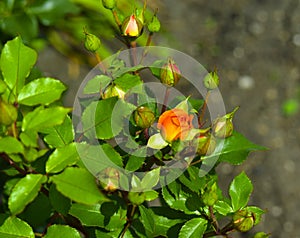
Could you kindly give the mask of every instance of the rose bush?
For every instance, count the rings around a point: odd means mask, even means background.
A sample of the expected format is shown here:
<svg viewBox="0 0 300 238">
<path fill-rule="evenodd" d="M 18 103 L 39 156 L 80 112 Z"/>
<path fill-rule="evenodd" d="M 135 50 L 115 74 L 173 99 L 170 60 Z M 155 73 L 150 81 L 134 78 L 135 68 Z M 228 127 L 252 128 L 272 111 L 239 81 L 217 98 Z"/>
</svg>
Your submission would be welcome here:
<svg viewBox="0 0 300 238">
<path fill-rule="evenodd" d="M 234 231 L 247 232 L 260 222 L 264 210 L 248 204 L 253 188 L 251 181 L 244 171 L 233 179 L 225 196 L 218 184 L 217 166 L 223 162 L 238 165 L 245 161 L 251 151 L 266 149 L 251 142 L 233 129 L 233 112 L 213 119 L 213 125 L 206 125 L 204 118 L 210 90 L 216 90 L 219 80 L 210 81 L 210 77 L 198 82 L 198 86 L 203 83 L 207 91 L 206 97 L 193 99 L 188 96 L 169 98 L 171 88 L 178 83 L 182 68 L 171 59 L 171 52 L 146 64 L 142 61 L 149 52 L 143 52 L 139 58 L 136 39 L 142 39 L 147 25 L 149 30 L 146 46 L 151 44 L 153 33 L 158 31 L 160 27 L 156 12 L 149 16 L 144 16 L 146 6 L 121 14 L 114 0 L 103 1 L 105 7 L 111 11 L 118 27 L 118 37 L 130 50 L 128 61 L 116 54 L 97 66 L 91 77 L 81 88 L 71 117 L 71 108 L 64 108 L 59 100 L 66 88 L 59 80 L 39 75 L 33 69 L 37 59 L 37 53 L 23 43 L 20 36 L 4 44 L 0 59 L 0 182 L 1 188 L 0 205 L 0 237 L 33 238 L 37 237 L 54 238 L 63 236 L 67 238 L 138 237 L 177 237 L 181 238 L 228 236 Z M 99 51 L 101 42 L 96 35 L 91 35 L 85 31 L 86 47 L 100 63 Z M 156 84 L 165 91 L 163 106 L 155 91 L 158 87 L 148 88 L 142 71 L 161 82 Z M 266 238 L 268 234 L 258 233 L 254 238 Z M 132 20 L 143 19 L 141 27 Z"/>
</svg>

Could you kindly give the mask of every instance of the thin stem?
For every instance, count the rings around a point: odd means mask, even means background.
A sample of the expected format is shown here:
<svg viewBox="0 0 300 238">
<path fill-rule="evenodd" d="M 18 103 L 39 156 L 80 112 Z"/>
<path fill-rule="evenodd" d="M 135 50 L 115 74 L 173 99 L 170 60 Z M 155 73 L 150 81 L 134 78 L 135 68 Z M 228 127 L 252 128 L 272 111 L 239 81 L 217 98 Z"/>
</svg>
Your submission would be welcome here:
<svg viewBox="0 0 300 238">
<path fill-rule="evenodd" d="M 114 17 L 116 23 L 121 30 L 122 23 L 120 22 L 122 21 L 120 21 L 116 10 L 111 10 Z"/>
<path fill-rule="evenodd" d="M 148 53 L 148 49 L 147 47 L 150 46 L 152 39 L 153 34 L 151 31 L 148 35 L 147 41 L 146 43 L 146 48 L 144 50 L 143 54 L 141 58 L 140 63 L 141 64 Z"/>
<path fill-rule="evenodd" d="M 131 57 L 131 62 L 133 66 L 136 66 L 137 64 L 137 55 L 136 48 L 137 44 L 136 41 L 132 41 L 130 44 L 130 48 L 133 50 L 130 51 L 131 55 L 130 53 Z"/>
<path fill-rule="evenodd" d="M 27 171 L 26 171 L 17 165 L 8 155 L 4 153 L 0 153 L 0 157 L 1 157 L 6 161 L 14 168 L 22 175 L 26 175 L 27 173 Z"/>
<path fill-rule="evenodd" d="M 212 206 L 209 206 L 209 210 L 211 219 L 212 219 L 212 223 L 217 233 L 219 233 L 220 230 L 219 225 L 216 218 L 214 213 L 213 208 Z"/>
<path fill-rule="evenodd" d="M 212 231 L 204 234 L 203 237 L 204 238 L 213 237 L 219 235 L 221 235 L 225 237 L 228 237 L 228 233 L 232 232 L 233 230 L 234 232 L 234 228 L 232 223 L 230 223 L 226 225 L 223 229 L 218 232 L 216 231 Z"/>
<path fill-rule="evenodd" d="M 201 128 L 203 125 L 203 117 L 204 117 L 207 106 L 208 100 L 210 95 L 210 91 L 208 91 L 206 95 L 204 103 L 201 109 L 201 111 L 198 118 L 199 127 Z"/>
<path fill-rule="evenodd" d="M 105 75 L 106 73 L 106 69 L 102 62 L 102 60 L 98 52 L 95 52 L 94 54 L 96 58 L 98 64 L 101 70 Z"/>
<path fill-rule="evenodd" d="M 128 218 L 127 217 L 127 222 L 124 228 L 119 236 L 119 238 L 123 238 L 124 237 L 126 232 L 129 228 L 131 224 L 132 220 L 133 217 L 137 206 L 135 204 L 134 206 L 133 204 L 132 209 Z"/>
<path fill-rule="evenodd" d="M 164 98 L 163 106 L 162 107 L 161 114 L 166 111 L 168 101 L 170 93 L 170 87 L 167 87 L 166 90 Z"/>
<path fill-rule="evenodd" d="M 197 164 L 202 162 L 203 161 L 200 157 L 200 159 L 190 164 L 190 166 L 193 166 Z"/>
</svg>

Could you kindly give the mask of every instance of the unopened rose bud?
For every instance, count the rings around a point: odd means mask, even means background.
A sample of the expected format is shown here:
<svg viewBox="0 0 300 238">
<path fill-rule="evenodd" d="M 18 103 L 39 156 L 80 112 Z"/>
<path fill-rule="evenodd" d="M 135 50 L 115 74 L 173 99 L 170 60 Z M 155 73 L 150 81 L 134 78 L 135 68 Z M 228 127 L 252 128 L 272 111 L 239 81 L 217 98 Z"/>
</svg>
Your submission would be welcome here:
<svg viewBox="0 0 300 238">
<path fill-rule="evenodd" d="M 218 87 L 219 85 L 219 78 L 216 72 L 212 72 L 208 73 L 204 78 L 203 81 L 204 85 L 207 89 L 212 90 Z"/>
<path fill-rule="evenodd" d="M 123 99 L 124 99 L 125 95 L 125 92 L 121 89 L 115 85 L 109 85 L 104 92 L 102 96 L 102 99 L 107 99 L 113 97 L 117 97 Z"/>
<path fill-rule="evenodd" d="M 12 124 L 15 120 L 16 121 L 18 114 L 17 109 L 12 105 L 0 100 L 0 124 L 8 126 Z"/>
<path fill-rule="evenodd" d="M 216 147 L 216 140 L 208 131 L 207 133 L 201 134 L 200 135 L 197 139 L 197 154 L 201 156 L 209 155 L 213 153 Z"/>
<path fill-rule="evenodd" d="M 246 232 L 253 228 L 255 219 L 253 213 L 246 210 L 241 210 L 237 212 L 236 212 L 233 217 L 233 224 L 235 229 L 241 232 Z"/>
<path fill-rule="evenodd" d="M 100 39 L 96 36 L 92 34 L 85 31 L 84 34 L 85 32 L 85 40 L 84 45 L 87 50 L 91 52 L 95 52 L 100 48 L 101 44 L 101 43 Z"/>
<path fill-rule="evenodd" d="M 222 117 L 218 118 L 213 122 L 212 129 L 214 136 L 218 137 L 219 138 L 226 138 L 231 136 L 233 132 L 234 127 L 233 126 L 232 120 L 235 113 L 238 109 L 240 107 L 236 107 L 233 111 L 229 113 Z"/>
<path fill-rule="evenodd" d="M 161 25 L 159 19 L 158 20 L 157 16 L 154 15 L 151 21 L 148 25 L 147 27 L 148 27 L 149 32 L 153 33 L 158 32 L 159 32 Z"/>
<path fill-rule="evenodd" d="M 102 3 L 105 8 L 111 10 L 115 7 L 116 1 L 114 0 L 102 0 Z"/>
<path fill-rule="evenodd" d="M 152 125 L 155 120 L 155 115 L 153 111 L 147 107 L 141 106 L 136 109 L 134 113 L 134 119 L 137 126 L 144 129 L 147 128 L 148 128 Z"/>
<path fill-rule="evenodd" d="M 143 28 L 143 25 L 141 21 L 133 14 L 131 16 L 127 17 L 124 21 L 122 25 L 122 33 L 125 37 L 126 36 L 133 38 L 136 38 L 140 36 Z"/>
<path fill-rule="evenodd" d="M 175 86 L 178 82 L 181 76 L 181 73 L 178 67 L 172 59 L 169 59 L 169 62 L 166 64 L 161 68 L 160 77 L 161 82 L 166 85 L 171 86 Z"/>
</svg>

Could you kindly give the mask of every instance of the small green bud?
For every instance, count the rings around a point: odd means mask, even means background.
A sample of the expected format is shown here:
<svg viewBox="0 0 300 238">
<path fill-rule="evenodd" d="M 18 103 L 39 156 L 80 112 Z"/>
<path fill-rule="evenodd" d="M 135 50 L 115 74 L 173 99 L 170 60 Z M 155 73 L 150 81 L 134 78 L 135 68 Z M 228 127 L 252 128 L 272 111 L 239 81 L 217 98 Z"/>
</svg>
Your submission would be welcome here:
<svg viewBox="0 0 300 238">
<path fill-rule="evenodd" d="M 218 87 L 219 85 L 219 78 L 216 72 L 214 71 L 215 72 L 211 72 L 206 75 L 203 80 L 204 85 L 208 90 L 212 90 Z"/>
<path fill-rule="evenodd" d="M 253 228 L 255 219 L 253 213 L 246 210 L 241 210 L 237 212 L 233 215 L 233 224 L 235 229 L 241 232 L 246 232 Z"/>
<path fill-rule="evenodd" d="M 155 115 L 153 111 L 147 107 L 141 106 L 142 107 L 138 107 L 134 112 L 134 119 L 137 126 L 144 129 L 147 128 L 148 128 L 154 123 L 155 119 Z"/>
<path fill-rule="evenodd" d="M 266 238 L 270 237 L 270 234 L 266 234 L 265 232 L 259 232 L 255 234 L 254 237 L 255 238 Z"/>
<path fill-rule="evenodd" d="M 233 132 L 234 127 L 233 126 L 232 120 L 235 113 L 238 109 L 240 107 L 236 107 L 233 111 L 229 113 L 222 117 L 217 118 L 213 123 L 212 126 L 213 135 L 219 138 L 226 138 L 231 136 Z"/>
<path fill-rule="evenodd" d="M 84 45 L 87 50 L 94 53 L 95 52 L 100 48 L 101 44 L 101 43 L 100 39 L 96 36 L 92 34 L 85 31 L 84 34 L 85 32 L 85 40 Z"/>
<path fill-rule="evenodd" d="M 203 193 L 202 198 L 203 203 L 208 206 L 212 206 L 218 201 L 217 186 L 216 182 L 215 182 Z"/>
<path fill-rule="evenodd" d="M 159 32 L 161 25 L 159 19 L 158 20 L 157 16 L 154 15 L 151 21 L 148 25 L 147 27 L 148 27 L 149 32 L 153 33 L 158 32 Z"/>
<path fill-rule="evenodd" d="M 169 59 L 168 63 L 164 65 L 161 69 L 160 75 L 160 79 L 163 84 L 170 86 L 175 86 L 178 82 L 181 76 L 181 73 L 178 67 L 172 59 Z"/>
<path fill-rule="evenodd" d="M 123 35 L 134 39 L 139 37 L 141 34 L 143 29 L 143 25 L 141 21 L 133 14 L 132 15 L 124 19 L 121 29 L 122 27 L 122 33 Z"/>
<path fill-rule="evenodd" d="M 209 155 L 213 153 L 216 147 L 216 139 L 208 132 L 205 133 L 200 135 L 197 139 L 197 154 L 201 156 Z"/>
<path fill-rule="evenodd" d="M 7 126 L 11 125 L 14 121 L 16 121 L 18 114 L 16 107 L 15 107 L 12 105 L 0 100 L 0 124 L 6 125 Z"/>
<path fill-rule="evenodd" d="M 124 99 L 125 95 L 125 92 L 115 85 L 109 85 L 104 92 L 102 96 L 102 99 L 107 99 L 113 97 L 117 97 L 123 99 Z"/>
<path fill-rule="evenodd" d="M 141 192 L 129 192 L 128 194 L 128 198 L 131 203 L 135 205 L 139 205 L 143 203 L 146 199 L 145 193 Z"/>
<path fill-rule="evenodd" d="M 105 8 L 110 10 L 114 9 L 115 5 L 116 5 L 116 1 L 114 0 L 102 0 L 102 3 Z"/>
</svg>

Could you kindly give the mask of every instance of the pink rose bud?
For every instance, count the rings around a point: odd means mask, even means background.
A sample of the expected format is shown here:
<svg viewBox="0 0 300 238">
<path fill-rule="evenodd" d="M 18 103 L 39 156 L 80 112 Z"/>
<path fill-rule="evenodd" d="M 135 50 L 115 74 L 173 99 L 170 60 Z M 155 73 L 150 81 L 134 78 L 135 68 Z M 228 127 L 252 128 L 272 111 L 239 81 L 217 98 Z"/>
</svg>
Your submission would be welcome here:
<svg viewBox="0 0 300 238">
<path fill-rule="evenodd" d="M 132 14 L 131 16 L 127 17 L 124 21 L 122 25 L 122 32 L 124 36 L 132 37 L 136 38 L 139 37 L 142 31 L 143 26 L 139 19 L 134 16 L 136 15 Z"/>
</svg>

